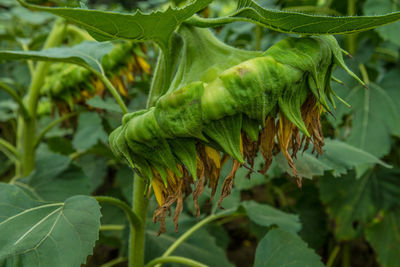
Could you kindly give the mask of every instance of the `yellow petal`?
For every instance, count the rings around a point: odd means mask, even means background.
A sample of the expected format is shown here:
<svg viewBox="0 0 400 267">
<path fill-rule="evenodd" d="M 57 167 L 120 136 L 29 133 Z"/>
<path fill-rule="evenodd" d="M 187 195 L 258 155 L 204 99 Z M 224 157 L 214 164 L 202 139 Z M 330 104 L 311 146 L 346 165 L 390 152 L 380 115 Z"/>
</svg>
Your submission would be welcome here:
<svg viewBox="0 0 400 267">
<path fill-rule="evenodd" d="M 205 150 L 206 154 L 214 163 L 217 169 L 218 167 L 218 170 L 221 166 L 221 158 L 220 153 L 216 150 L 208 146 L 205 146 Z"/>
</svg>

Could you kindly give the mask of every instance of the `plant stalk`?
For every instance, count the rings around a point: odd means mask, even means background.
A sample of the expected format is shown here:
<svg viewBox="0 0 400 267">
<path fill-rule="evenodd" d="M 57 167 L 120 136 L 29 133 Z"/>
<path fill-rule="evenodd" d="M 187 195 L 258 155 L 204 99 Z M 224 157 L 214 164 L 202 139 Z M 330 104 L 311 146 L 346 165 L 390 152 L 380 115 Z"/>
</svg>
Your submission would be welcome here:
<svg viewBox="0 0 400 267">
<path fill-rule="evenodd" d="M 144 256 L 145 234 L 146 217 L 147 213 L 148 199 L 145 195 L 146 186 L 146 182 L 144 178 L 137 176 L 134 177 L 133 200 L 133 210 L 134 214 L 138 217 L 139 221 L 137 225 L 131 225 L 129 248 L 129 267 L 140 267 L 144 266 Z"/>
<path fill-rule="evenodd" d="M 357 49 L 356 39 L 357 37 L 357 33 L 353 33 L 355 34 L 349 34 L 347 37 L 347 46 L 348 50 L 351 55 L 354 55 Z M 348 0 L 347 5 L 347 15 L 350 16 L 355 16 L 356 14 L 356 0 Z"/>
<path fill-rule="evenodd" d="M 47 62 L 38 62 L 29 88 L 28 94 L 26 97 L 26 107 L 29 114 L 29 118 L 19 125 L 23 127 L 20 145 L 22 146 L 22 160 L 21 164 L 23 176 L 28 176 L 34 168 L 35 160 L 36 123 L 37 106 L 40 95 L 40 90 L 42 86 L 49 67 L 51 63 Z M 59 18 L 54 25 L 44 45 L 43 49 L 46 49 L 59 45 L 62 39 L 64 34 L 64 23 Z"/>
<path fill-rule="evenodd" d="M 327 262 L 326 267 L 332 267 L 335 262 L 337 256 L 340 250 L 340 246 L 338 245 L 336 245 L 330 254 Z"/>
</svg>

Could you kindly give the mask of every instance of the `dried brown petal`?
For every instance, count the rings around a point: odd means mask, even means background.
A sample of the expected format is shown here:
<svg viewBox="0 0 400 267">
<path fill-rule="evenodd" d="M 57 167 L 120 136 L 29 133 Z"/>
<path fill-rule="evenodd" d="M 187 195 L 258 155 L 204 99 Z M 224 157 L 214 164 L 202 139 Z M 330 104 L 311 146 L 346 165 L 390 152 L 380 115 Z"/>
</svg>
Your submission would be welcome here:
<svg viewBox="0 0 400 267">
<path fill-rule="evenodd" d="M 260 170 L 260 173 L 265 174 L 269 168 L 272 162 L 273 152 L 275 144 L 275 138 L 277 131 L 277 127 L 276 127 L 274 118 L 268 116 L 265 122 L 265 126 L 261 133 L 259 140 L 260 140 L 260 151 L 264 159 L 264 168 Z"/>
<path fill-rule="evenodd" d="M 236 160 L 233 160 L 233 166 L 231 171 L 227 177 L 224 180 L 223 184 L 220 198 L 218 203 L 218 207 L 222 209 L 222 207 L 221 205 L 224 198 L 230 195 L 232 187 L 233 187 L 234 178 L 237 171 L 240 166 L 240 162 Z"/>
</svg>

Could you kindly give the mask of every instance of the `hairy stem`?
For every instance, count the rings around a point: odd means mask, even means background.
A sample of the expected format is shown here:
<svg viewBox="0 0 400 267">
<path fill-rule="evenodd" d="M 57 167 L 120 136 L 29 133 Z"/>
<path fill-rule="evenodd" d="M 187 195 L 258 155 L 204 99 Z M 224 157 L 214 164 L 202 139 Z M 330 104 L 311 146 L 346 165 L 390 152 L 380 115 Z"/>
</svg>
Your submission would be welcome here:
<svg viewBox="0 0 400 267">
<path fill-rule="evenodd" d="M 357 33 L 353 33 L 355 34 L 349 34 L 347 37 L 347 47 L 350 54 L 355 54 L 357 47 L 356 41 L 357 35 Z M 347 5 L 347 15 L 350 16 L 355 16 L 356 14 L 356 0 L 348 0 Z"/>
<path fill-rule="evenodd" d="M 187 258 L 176 256 L 170 256 L 168 257 L 163 257 L 157 258 L 153 260 L 146 265 L 146 267 L 150 267 L 163 263 L 172 262 L 184 264 L 188 266 L 199 267 L 209 267 L 206 265 L 193 260 Z"/>
<path fill-rule="evenodd" d="M 30 117 L 19 126 L 23 127 L 22 140 L 21 144 L 22 148 L 22 176 L 28 176 L 34 168 L 35 158 L 36 125 L 36 117 L 38 100 L 40 95 L 40 90 L 42 86 L 49 67 L 51 63 L 47 62 L 38 62 L 35 70 L 26 99 L 26 106 Z M 44 49 L 56 46 L 61 42 L 64 32 L 64 24 L 62 20 L 57 20 L 48 36 L 43 48 Z"/>
<path fill-rule="evenodd" d="M 129 255 L 129 267 L 140 267 L 144 266 L 144 255 L 145 233 L 145 229 L 148 199 L 145 195 L 146 186 L 146 182 L 144 178 L 137 176 L 134 177 L 133 200 L 133 212 L 137 215 L 139 219 L 139 223 L 137 225 L 131 226 L 130 238 Z"/>
</svg>

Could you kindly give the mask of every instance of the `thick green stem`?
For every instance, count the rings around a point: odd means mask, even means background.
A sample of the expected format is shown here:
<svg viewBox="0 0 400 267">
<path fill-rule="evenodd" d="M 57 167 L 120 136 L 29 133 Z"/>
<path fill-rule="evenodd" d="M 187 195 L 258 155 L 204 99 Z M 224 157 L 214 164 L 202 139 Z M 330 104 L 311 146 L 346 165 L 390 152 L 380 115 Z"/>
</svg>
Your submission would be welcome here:
<svg viewBox="0 0 400 267">
<path fill-rule="evenodd" d="M 42 86 L 49 67 L 51 63 L 47 62 L 39 62 L 35 69 L 26 99 L 26 106 L 30 117 L 21 126 L 23 127 L 22 142 L 21 141 L 22 147 L 22 175 L 25 176 L 29 175 L 34 168 L 35 158 L 36 124 L 36 117 L 38 100 L 40 95 L 40 90 Z M 44 45 L 43 49 L 45 49 L 56 46 L 61 42 L 64 32 L 64 25 L 62 20 L 58 20 L 54 25 Z"/>
<path fill-rule="evenodd" d="M 28 67 L 32 76 L 34 75 L 34 71 L 35 71 L 34 65 L 32 60 L 27 60 Z M 24 51 L 29 51 L 29 48 L 27 44 L 23 43 L 21 43 L 21 46 Z"/>
<path fill-rule="evenodd" d="M 357 35 L 357 33 L 353 33 L 355 34 L 349 34 L 347 37 L 347 48 L 350 54 L 355 54 L 357 47 L 356 41 Z M 348 0 L 347 5 L 347 15 L 350 16 L 355 16 L 356 14 L 356 0 Z"/>
<path fill-rule="evenodd" d="M 140 267 L 144 266 L 144 255 L 145 229 L 148 199 L 145 195 L 146 186 L 146 182 L 144 178 L 137 176 L 134 177 L 133 200 L 133 212 L 138 216 L 139 220 L 139 224 L 131 226 L 130 240 L 129 253 L 129 267 Z"/>
<path fill-rule="evenodd" d="M 163 263 L 172 262 L 184 264 L 188 266 L 199 267 L 209 267 L 206 265 L 193 260 L 187 258 L 176 256 L 170 256 L 168 257 L 163 257 L 157 258 L 153 260 L 146 265 L 146 267 L 150 267 Z"/>
<path fill-rule="evenodd" d="M 91 41 L 95 41 L 93 37 L 86 31 L 74 25 L 69 24 L 67 27 L 67 32 L 80 37 L 83 40 Z"/>
<path fill-rule="evenodd" d="M 261 50 L 261 45 L 263 30 L 264 30 L 261 26 L 257 25 L 256 25 L 254 30 L 255 32 L 255 50 L 257 51 Z"/>
</svg>

